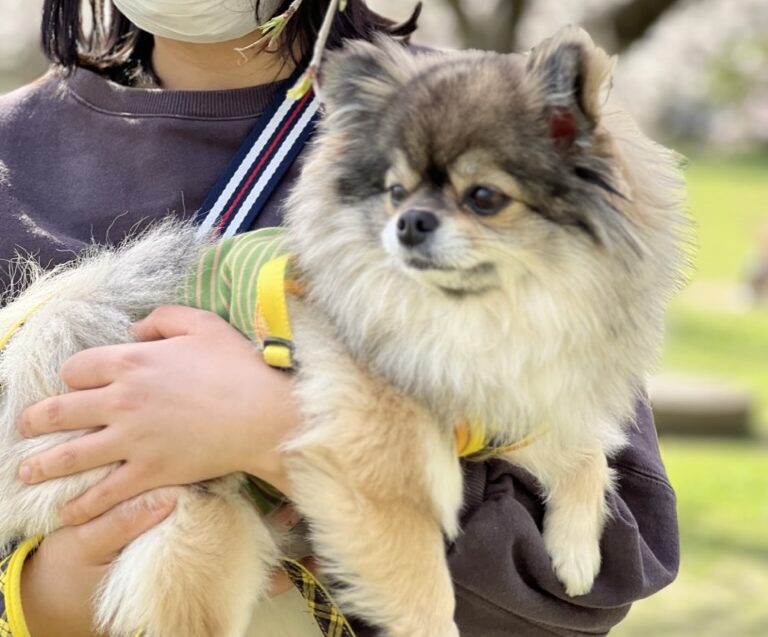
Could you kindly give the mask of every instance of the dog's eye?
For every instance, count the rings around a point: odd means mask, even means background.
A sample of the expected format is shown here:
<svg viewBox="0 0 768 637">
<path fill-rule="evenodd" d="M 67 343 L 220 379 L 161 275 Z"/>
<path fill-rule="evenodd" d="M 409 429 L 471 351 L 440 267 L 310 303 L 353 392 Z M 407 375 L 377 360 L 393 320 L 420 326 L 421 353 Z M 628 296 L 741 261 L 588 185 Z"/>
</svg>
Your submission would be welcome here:
<svg viewBox="0 0 768 637">
<path fill-rule="evenodd" d="M 509 197 L 502 193 L 494 189 L 483 186 L 477 186 L 470 189 L 465 196 L 465 203 L 475 214 L 487 216 L 496 214 L 504 208 L 509 203 Z"/>
<path fill-rule="evenodd" d="M 399 184 L 395 184 L 389 188 L 390 198 L 393 205 L 398 206 L 406 200 L 408 193 L 404 187 Z"/>
</svg>

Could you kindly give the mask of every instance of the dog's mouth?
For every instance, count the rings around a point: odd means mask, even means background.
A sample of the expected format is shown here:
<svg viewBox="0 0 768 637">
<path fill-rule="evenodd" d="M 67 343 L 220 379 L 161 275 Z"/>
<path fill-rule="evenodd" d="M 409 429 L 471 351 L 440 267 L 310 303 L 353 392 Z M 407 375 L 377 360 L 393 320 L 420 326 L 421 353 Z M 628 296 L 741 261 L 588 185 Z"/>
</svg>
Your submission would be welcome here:
<svg viewBox="0 0 768 637">
<path fill-rule="evenodd" d="M 498 273 L 495 264 L 488 262 L 483 262 L 467 267 L 461 267 L 438 262 L 432 259 L 423 257 L 412 257 L 402 261 L 406 268 L 412 272 L 418 278 L 441 291 L 448 296 L 458 298 L 481 295 L 499 288 Z"/>
<path fill-rule="evenodd" d="M 451 273 L 456 273 L 467 276 L 488 276 L 496 273 L 496 266 L 490 262 L 482 262 L 473 266 L 465 268 L 439 263 L 429 259 L 413 257 L 404 262 L 408 267 L 420 271 L 431 271 Z"/>
<path fill-rule="evenodd" d="M 458 288 L 440 287 L 439 290 L 449 297 L 460 300 L 469 297 L 474 297 L 481 296 L 500 289 L 499 286 L 493 285 L 488 285 L 472 288 Z"/>
<path fill-rule="evenodd" d="M 419 258 L 410 258 L 405 262 L 407 266 L 416 270 L 423 271 L 456 272 L 458 269 L 456 267 L 439 264 L 431 260 Z"/>
<path fill-rule="evenodd" d="M 486 256 L 473 251 L 466 241 L 442 241 L 431 241 L 421 245 L 406 247 L 397 238 L 393 224 L 389 223 L 382 232 L 382 241 L 384 249 L 397 265 L 399 269 L 421 283 L 454 297 L 462 297 L 484 293 L 501 287 L 501 278 L 498 266 Z"/>
</svg>

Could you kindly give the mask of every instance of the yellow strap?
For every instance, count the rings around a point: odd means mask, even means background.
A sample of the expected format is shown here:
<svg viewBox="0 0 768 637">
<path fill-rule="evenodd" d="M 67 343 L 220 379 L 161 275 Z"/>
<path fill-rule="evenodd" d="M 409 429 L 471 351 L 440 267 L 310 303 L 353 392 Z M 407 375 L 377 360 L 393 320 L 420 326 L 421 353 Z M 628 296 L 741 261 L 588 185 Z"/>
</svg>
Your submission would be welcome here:
<svg viewBox="0 0 768 637">
<path fill-rule="evenodd" d="M 8 624 L 13 637 L 31 637 L 24 617 L 21 598 L 21 574 L 23 565 L 27 558 L 39 545 L 44 536 L 40 535 L 28 539 L 19 544 L 10 557 L 5 575 L 5 587 L 3 592 L 5 601 Z"/>
<path fill-rule="evenodd" d="M 0 338 L 0 350 L 4 349 L 19 329 L 28 321 L 31 316 L 47 302 L 47 300 L 34 306 L 18 319 Z"/>
<path fill-rule="evenodd" d="M 455 430 L 456 448 L 457 455 L 461 458 L 466 458 L 476 461 L 482 461 L 517 451 L 530 445 L 547 432 L 547 428 L 542 428 L 514 443 L 497 447 L 488 447 L 485 435 L 485 429 L 482 425 L 472 424 L 466 421 L 457 426 Z"/>
<path fill-rule="evenodd" d="M 288 313 L 286 291 L 286 274 L 290 260 L 290 255 L 284 255 L 266 263 L 259 272 L 257 283 L 257 315 L 263 319 L 267 329 L 263 354 L 265 362 L 271 366 L 286 369 L 293 368 L 292 349 L 292 333 Z"/>
<path fill-rule="evenodd" d="M 467 422 L 463 422 L 456 427 L 455 431 L 457 455 L 462 458 L 475 454 L 482 450 L 485 446 L 485 431 L 483 427 L 479 425 L 474 425 Z"/>
</svg>

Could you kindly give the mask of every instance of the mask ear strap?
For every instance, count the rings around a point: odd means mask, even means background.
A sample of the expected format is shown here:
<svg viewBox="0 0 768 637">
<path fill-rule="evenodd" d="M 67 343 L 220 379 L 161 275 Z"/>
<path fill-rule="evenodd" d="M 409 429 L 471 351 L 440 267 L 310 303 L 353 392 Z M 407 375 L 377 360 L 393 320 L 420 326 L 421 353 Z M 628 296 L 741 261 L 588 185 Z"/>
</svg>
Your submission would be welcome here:
<svg viewBox="0 0 768 637">
<path fill-rule="evenodd" d="M 315 44 L 312 58 L 306 71 L 299 79 L 295 86 L 288 92 L 288 96 L 296 100 L 300 99 L 313 87 L 321 103 L 323 102 L 318 81 L 320 64 L 331 32 L 331 29 L 337 13 L 346 9 L 347 0 L 331 0 L 330 2 Z"/>
</svg>

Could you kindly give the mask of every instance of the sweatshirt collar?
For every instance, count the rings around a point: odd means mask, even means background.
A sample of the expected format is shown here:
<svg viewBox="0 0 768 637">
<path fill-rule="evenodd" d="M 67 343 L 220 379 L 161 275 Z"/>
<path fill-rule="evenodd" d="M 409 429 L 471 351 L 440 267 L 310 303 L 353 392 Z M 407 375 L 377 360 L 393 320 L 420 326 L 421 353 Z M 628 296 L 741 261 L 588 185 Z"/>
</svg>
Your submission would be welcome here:
<svg viewBox="0 0 768 637">
<path fill-rule="evenodd" d="M 81 101 L 100 111 L 128 117 L 161 116 L 189 119 L 236 119 L 253 117 L 263 112 L 271 102 L 277 91 L 290 89 L 288 80 L 239 89 L 200 91 L 170 90 L 155 88 L 136 88 L 123 86 L 89 70 L 78 68 L 61 80 L 66 89 Z M 51 72 L 62 74 L 60 69 Z"/>
</svg>

